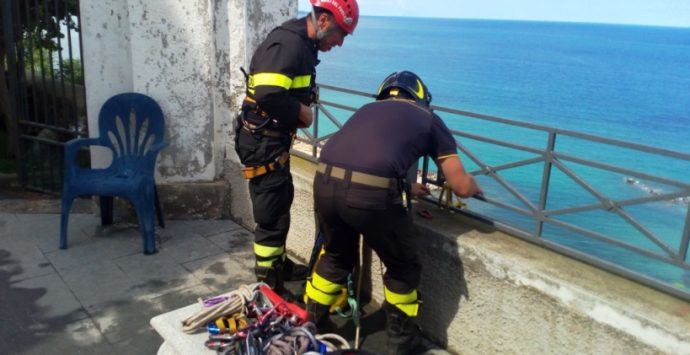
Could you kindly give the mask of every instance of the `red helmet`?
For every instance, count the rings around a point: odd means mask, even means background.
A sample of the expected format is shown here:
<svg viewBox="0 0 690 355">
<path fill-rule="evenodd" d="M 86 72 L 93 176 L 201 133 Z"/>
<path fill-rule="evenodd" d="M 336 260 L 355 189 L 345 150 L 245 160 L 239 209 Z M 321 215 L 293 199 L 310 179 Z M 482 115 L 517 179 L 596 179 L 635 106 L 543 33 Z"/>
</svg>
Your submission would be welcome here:
<svg viewBox="0 0 690 355">
<path fill-rule="evenodd" d="M 309 0 L 313 6 L 323 8 L 332 13 L 335 18 L 337 24 L 345 31 L 349 34 L 352 34 L 358 22 L 359 14 L 359 8 L 356 0 Z"/>
</svg>

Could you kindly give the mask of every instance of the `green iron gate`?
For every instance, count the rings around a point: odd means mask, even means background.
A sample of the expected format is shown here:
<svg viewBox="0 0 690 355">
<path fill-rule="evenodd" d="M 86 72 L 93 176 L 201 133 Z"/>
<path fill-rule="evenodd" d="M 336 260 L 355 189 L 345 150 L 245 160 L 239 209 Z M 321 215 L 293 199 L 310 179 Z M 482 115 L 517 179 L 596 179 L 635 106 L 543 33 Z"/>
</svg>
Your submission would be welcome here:
<svg viewBox="0 0 690 355">
<path fill-rule="evenodd" d="M 9 116 L 5 126 L 11 138 L 15 143 L 18 179 L 21 185 L 29 189 L 53 193 L 61 191 L 63 172 L 63 143 L 73 138 L 88 135 L 81 59 L 81 42 L 79 34 L 79 0 L 3 0 L 1 7 L 2 16 L 0 57 L 7 90 L 0 91 L 9 107 L 2 113 Z"/>
</svg>

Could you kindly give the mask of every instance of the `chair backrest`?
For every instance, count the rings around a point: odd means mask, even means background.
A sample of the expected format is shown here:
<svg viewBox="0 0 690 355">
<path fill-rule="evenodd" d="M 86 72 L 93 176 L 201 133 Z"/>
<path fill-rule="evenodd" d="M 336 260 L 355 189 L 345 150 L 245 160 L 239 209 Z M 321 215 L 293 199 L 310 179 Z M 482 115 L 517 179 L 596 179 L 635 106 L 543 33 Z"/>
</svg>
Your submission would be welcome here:
<svg viewBox="0 0 690 355">
<path fill-rule="evenodd" d="M 124 93 L 113 96 L 105 102 L 100 111 L 99 118 L 99 131 L 102 144 L 111 148 L 113 153 L 113 165 L 147 158 L 151 147 L 164 140 L 165 124 L 162 110 L 155 100 L 143 94 L 135 93 Z"/>
</svg>

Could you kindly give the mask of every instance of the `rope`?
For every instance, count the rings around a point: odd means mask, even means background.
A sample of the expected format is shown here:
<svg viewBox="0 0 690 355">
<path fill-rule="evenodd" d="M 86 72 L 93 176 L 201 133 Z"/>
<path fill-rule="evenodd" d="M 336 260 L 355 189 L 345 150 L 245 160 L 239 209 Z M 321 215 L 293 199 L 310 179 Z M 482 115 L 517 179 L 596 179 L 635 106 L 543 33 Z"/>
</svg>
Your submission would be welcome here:
<svg viewBox="0 0 690 355">
<path fill-rule="evenodd" d="M 242 285 L 236 290 L 206 300 L 198 299 L 202 307 L 200 311 L 187 318 L 182 321 L 182 330 L 186 333 L 191 334 L 204 327 L 210 322 L 224 316 L 239 313 L 243 311 L 247 302 L 253 299 L 259 287 L 262 283 L 256 283 L 249 285 Z"/>
<path fill-rule="evenodd" d="M 299 327 L 286 328 L 283 333 L 279 333 L 268 340 L 263 348 L 265 355 L 282 355 L 305 354 L 323 354 L 323 351 L 333 351 L 350 349 L 349 343 L 342 336 L 332 333 L 317 335 L 315 324 L 308 322 Z"/>
<path fill-rule="evenodd" d="M 306 352 L 310 349 L 320 349 L 319 343 L 313 334 L 316 332 L 316 326 L 312 323 L 309 322 L 300 327 L 294 327 L 281 334 L 278 334 L 269 339 L 267 343 L 264 347 L 264 351 L 266 355 L 279 355 L 302 354 Z"/>
<path fill-rule="evenodd" d="M 357 286 L 356 295 L 356 299 L 357 309 L 353 310 L 353 320 L 356 326 L 355 338 L 354 343 L 354 349 L 359 349 L 359 344 L 361 325 L 359 314 L 360 294 L 361 289 L 362 285 L 363 273 L 363 261 L 364 255 L 363 248 L 364 250 L 363 241 L 363 237 L 360 233 L 359 240 L 359 264 Z"/>
<path fill-rule="evenodd" d="M 317 335 L 316 338 L 325 345 L 328 351 L 332 351 L 350 349 L 349 342 L 341 336 L 337 334 L 333 333 L 327 333 L 325 334 Z M 335 340 L 341 344 L 335 344 L 327 340 Z"/>
</svg>

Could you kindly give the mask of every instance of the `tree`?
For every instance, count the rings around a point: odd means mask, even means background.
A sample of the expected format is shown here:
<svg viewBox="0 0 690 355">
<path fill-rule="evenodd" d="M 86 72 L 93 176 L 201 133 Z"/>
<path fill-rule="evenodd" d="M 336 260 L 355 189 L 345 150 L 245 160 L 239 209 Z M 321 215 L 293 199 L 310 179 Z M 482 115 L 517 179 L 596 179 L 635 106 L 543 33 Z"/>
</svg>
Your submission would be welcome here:
<svg viewBox="0 0 690 355">
<path fill-rule="evenodd" d="M 70 30 L 79 31 L 78 26 L 73 17 L 79 17 L 79 5 L 78 0 L 45 0 L 40 2 L 33 0 L 2 0 L 1 9 L 3 23 L 0 27 L 0 113 L 4 127 L 0 127 L 8 132 L 7 151 L 7 158 L 13 159 L 17 142 L 17 135 L 16 118 L 11 117 L 9 91 L 7 86 L 8 82 L 6 75 L 10 61 L 8 57 L 9 48 L 26 48 L 20 44 L 24 41 L 32 44 L 34 51 L 57 51 L 62 50 L 54 39 L 66 37 L 61 31 L 61 24 Z M 6 23 L 12 18 L 11 33 L 6 33 Z M 33 56 L 35 53 L 22 53 L 23 56 Z M 20 70 L 24 70 L 29 68 L 14 68 Z M 69 68 L 73 70 L 73 65 Z"/>
</svg>

